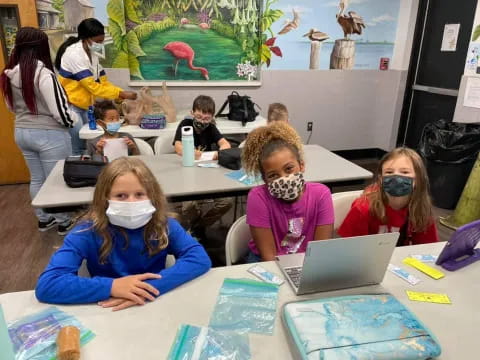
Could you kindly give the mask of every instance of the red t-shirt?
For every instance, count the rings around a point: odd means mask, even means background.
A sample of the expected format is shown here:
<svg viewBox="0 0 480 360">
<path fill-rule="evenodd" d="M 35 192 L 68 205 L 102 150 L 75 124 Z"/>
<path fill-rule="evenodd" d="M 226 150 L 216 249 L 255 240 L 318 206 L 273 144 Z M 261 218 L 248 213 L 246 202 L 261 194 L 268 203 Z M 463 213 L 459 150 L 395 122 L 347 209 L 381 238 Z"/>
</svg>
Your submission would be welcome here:
<svg viewBox="0 0 480 360">
<path fill-rule="evenodd" d="M 363 196 L 354 201 L 350 210 L 342 224 L 337 231 L 340 236 L 345 237 L 358 236 L 391 232 L 399 231 L 407 220 L 408 208 L 396 210 L 387 205 L 386 210 L 387 224 L 383 224 L 380 219 L 370 213 L 370 205 L 368 199 Z M 433 220 L 424 232 L 415 232 L 409 225 L 407 232 L 407 240 L 405 245 L 412 245 L 436 242 L 438 241 L 438 236 L 436 226 Z"/>
</svg>

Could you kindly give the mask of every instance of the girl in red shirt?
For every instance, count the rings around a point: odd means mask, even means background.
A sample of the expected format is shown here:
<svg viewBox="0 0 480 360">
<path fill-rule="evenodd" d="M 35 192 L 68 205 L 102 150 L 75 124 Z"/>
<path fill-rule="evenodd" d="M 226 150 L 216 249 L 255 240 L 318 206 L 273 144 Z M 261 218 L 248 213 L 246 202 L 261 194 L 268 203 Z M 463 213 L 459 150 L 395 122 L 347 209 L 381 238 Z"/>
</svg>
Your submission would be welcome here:
<svg viewBox="0 0 480 360">
<path fill-rule="evenodd" d="M 380 161 L 373 184 L 367 187 L 359 198 L 354 201 L 350 210 L 338 231 L 340 236 L 347 237 L 399 231 L 400 237 L 397 245 L 413 245 L 438 241 L 438 236 L 432 212 L 432 206 L 429 194 L 429 183 L 425 167 L 421 158 L 414 150 L 402 147 L 395 149 L 383 157 Z"/>
</svg>

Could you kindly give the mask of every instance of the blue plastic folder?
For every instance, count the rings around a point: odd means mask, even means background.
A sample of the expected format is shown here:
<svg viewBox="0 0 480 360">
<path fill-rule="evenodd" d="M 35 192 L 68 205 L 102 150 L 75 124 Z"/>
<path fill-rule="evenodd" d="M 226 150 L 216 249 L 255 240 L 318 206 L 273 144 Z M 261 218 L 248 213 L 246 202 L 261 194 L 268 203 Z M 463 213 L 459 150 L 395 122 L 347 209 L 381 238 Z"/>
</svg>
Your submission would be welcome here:
<svg viewBox="0 0 480 360">
<path fill-rule="evenodd" d="M 12 344 L 9 336 L 6 322 L 4 317 L 3 310 L 0 303 L 0 360 L 14 360 L 15 358 L 13 350 L 13 344 Z"/>
<path fill-rule="evenodd" d="M 284 305 L 282 315 L 296 358 L 304 360 L 311 359 L 336 360 L 350 359 L 361 360 L 416 360 L 433 358 L 440 355 L 441 349 L 436 339 L 426 327 L 404 306 L 394 297 L 389 294 L 377 294 L 373 295 L 357 295 L 293 302 Z"/>
</svg>

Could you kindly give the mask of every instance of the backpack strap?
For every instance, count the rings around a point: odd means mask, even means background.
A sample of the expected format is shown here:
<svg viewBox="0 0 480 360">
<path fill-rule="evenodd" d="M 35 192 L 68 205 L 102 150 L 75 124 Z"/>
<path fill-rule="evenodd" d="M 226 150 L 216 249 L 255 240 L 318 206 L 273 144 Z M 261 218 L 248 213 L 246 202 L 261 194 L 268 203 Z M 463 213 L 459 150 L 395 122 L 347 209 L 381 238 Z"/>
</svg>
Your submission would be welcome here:
<svg viewBox="0 0 480 360">
<path fill-rule="evenodd" d="M 243 96 L 242 98 L 243 108 L 243 114 L 242 125 L 245 127 L 248 119 L 248 114 L 247 101 L 248 97 L 247 96 Z"/>
<path fill-rule="evenodd" d="M 222 113 L 226 107 L 229 101 L 227 97 L 227 99 L 223 104 L 220 109 L 215 116 L 216 117 L 228 117 L 228 114 L 222 114 Z"/>
</svg>

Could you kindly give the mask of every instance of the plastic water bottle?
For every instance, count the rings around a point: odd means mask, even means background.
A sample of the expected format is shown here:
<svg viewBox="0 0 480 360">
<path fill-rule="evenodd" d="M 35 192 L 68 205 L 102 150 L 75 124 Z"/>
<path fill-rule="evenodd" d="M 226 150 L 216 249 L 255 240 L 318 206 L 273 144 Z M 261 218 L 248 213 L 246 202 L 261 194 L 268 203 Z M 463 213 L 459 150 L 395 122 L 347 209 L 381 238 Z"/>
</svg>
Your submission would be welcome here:
<svg viewBox="0 0 480 360">
<path fill-rule="evenodd" d="M 93 106 L 89 106 L 88 111 L 89 129 L 92 130 L 96 130 L 97 128 L 96 121 L 94 113 Z"/>
<path fill-rule="evenodd" d="M 190 167 L 194 166 L 195 154 L 194 142 L 193 133 L 193 126 L 183 126 L 182 129 L 182 158 L 183 166 Z"/>
</svg>

